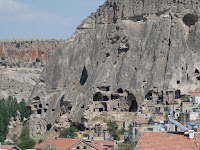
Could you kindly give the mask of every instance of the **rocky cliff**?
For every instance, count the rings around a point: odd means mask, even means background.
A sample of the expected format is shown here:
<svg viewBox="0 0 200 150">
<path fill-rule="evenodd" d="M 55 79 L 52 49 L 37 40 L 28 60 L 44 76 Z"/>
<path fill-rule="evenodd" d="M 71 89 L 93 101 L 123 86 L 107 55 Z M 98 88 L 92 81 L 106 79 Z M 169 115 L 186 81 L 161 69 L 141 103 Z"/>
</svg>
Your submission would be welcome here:
<svg viewBox="0 0 200 150">
<path fill-rule="evenodd" d="M 199 20 L 200 12 L 199 8 L 200 4 L 199 0 L 107 0 L 104 5 L 100 6 L 96 13 L 93 13 L 79 25 L 75 33 L 66 41 L 64 50 L 58 50 L 50 59 L 44 69 L 32 93 L 28 103 L 30 115 L 29 124 L 32 136 L 49 130 L 61 128 L 70 124 L 74 124 L 80 128 L 94 128 L 95 124 L 95 117 L 105 115 L 106 112 L 130 112 L 130 116 L 134 112 L 147 113 L 152 110 L 145 108 L 144 100 L 146 100 L 152 105 L 151 109 L 155 109 L 155 105 L 159 104 L 164 105 L 168 105 L 173 103 L 175 99 L 180 97 L 180 93 L 187 93 L 191 91 L 198 91 L 200 86 L 199 82 L 200 58 L 199 44 L 200 38 L 200 25 Z"/>
<path fill-rule="evenodd" d="M 12 96 L 16 97 L 19 102 L 22 98 L 27 101 L 35 84 L 37 79 L 38 79 L 43 67 L 51 56 L 56 50 L 60 48 L 61 49 L 64 44 L 64 40 L 42 39 L 10 39 L 6 40 L 0 40 L 0 99 L 3 98 L 7 98 L 8 96 Z"/>
<path fill-rule="evenodd" d="M 62 48 L 62 47 L 64 43 L 64 40 L 44 39 L 10 39 L 6 40 L 0 40 L 0 55 L 1 61 L 8 62 L 7 66 L 8 64 L 9 66 L 13 65 L 17 65 L 23 67 L 28 66 L 32 66 L 32 63 L 37 61 L 35 60 L 38 59 L 37 62 L 39 63 L 46 64 L 46 63 L 54 51 L 55 52 L 57 49 Z M 3 64 L 3 62 L 0 63 Z"/>
</svg>

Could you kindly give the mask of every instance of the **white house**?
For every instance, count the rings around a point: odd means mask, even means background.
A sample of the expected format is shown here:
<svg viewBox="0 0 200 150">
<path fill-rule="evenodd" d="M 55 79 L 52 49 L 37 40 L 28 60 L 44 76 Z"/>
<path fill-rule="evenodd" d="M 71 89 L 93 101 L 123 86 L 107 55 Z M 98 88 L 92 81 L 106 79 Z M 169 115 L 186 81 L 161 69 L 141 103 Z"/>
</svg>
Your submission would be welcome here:
<svg viewBox="0 0 200 150">
<path fill-rule="evenodd" d="M 193 102 L 198 104 L 199 106 L 200 102 L 200 92 L 191 92 L 191 96 L 190 100 Z"/>
</svg>

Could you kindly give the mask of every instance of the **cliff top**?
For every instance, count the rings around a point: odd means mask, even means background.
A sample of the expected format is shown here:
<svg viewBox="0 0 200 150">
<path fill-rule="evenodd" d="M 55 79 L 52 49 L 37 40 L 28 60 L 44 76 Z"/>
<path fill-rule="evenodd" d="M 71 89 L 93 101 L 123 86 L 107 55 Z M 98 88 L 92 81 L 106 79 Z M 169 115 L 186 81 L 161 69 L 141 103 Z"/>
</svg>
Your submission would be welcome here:
<svg viewBox="0 0 200 150">
<path fill-rule="evenodd" d="M 54 41 L 67 40 L 65 39 L 50 39 L 36 38 L 16 38 L 18 39 L 14 38 L 12 39 L 0 39 L 0 42 L 22 42 L 37 41 Z"/>
</svg>

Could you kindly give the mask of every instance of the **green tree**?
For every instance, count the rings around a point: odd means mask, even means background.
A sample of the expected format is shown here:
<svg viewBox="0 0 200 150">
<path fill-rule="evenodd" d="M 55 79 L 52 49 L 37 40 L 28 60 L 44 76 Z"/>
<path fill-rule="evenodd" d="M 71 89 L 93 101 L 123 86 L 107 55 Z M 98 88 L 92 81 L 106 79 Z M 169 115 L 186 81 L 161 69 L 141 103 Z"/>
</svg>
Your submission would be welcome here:
<svg viewBox="0 0 200 150">
<path fill-rule="evenodd" d="M 2 60 L 4 61 L 5 59 L 6 58 L 2 56 L 1 59 Z"/>
<path fill-rule="evenodd" d="M 119 135 L 120 135 L 118 130 L 118 126 L 116 121 L 111 121 L 111 120 L 107 122 L 107 124 L 108 130 L 111 135 L 115 140 L 119 140 L 120 139 Z"/>
<path fill-rule="evenodd" d="M 16 98 L 10 96 L 6 99 L 1 99 L 0 102 L 0 142 L 3 142 L 5 139 L 8 132 L 7 127 L 9 123 L 11 117 L 15 117 L 16 115 L 16 111 L 19 110 L 21 114 L 21 118 L 28 117 L 28 115 L 25 102 L 23 99 L 20 103 L 18 103 Z"/>
<path fill-rule="evenodd" d="M 1 114 L 0 115 L 0 140 L 3 141 L 5 139 L 4 128 L 3 118 Z"/>
<path fill-rule="evenodd" d="M 76 127 L 72 126 L 69 128 L 64 129 L 60 132 L 59 137 L 62 138 L 71 138 L 73 139 L 78 136 L 77 135 L 75 132 L 76 132 Z"/>
<path fill-rule="evenodd" d="M 36 62 L 40 62 L 40 59 L 38 58 L 36 58 Z"/>
<path fill-rule="evenodd" d="M 34 140 L 29 137 L 29 130 L 25 128 L 23 128 L 22 132 L 20 138 L 19 136 L 20 142 L 16 145 L 19 147 L 23 150 L 26 149 L 30 149 L 34 147 L 36 143 Z"/>
<path fill-rule="evenodd" d="M 16 46 L 16 48 L 20 48 L 20 43 L 17 43 Z"/>
</svg>

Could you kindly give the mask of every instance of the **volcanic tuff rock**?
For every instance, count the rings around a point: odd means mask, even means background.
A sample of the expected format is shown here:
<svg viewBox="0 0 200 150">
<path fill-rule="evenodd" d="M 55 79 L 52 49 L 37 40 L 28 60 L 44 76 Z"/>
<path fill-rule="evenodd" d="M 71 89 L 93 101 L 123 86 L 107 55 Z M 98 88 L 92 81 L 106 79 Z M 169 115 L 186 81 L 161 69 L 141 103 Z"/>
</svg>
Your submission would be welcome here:
<svg viewBox="0 0 200 150">
<path fill-rule="evenodd" d="M 157 98 L 163 102 L 168 103 L 166 97 L 168 91 L 178 90 L 182 93 L 198 90 L 199 86 L 200 53 L 199 49 L 200 45 L 200 25 L 199 21 L 200 11 L 200 2 L 197 0 L 107 0 L 98 10 L 82 22 L 73 35 L 66 41 L 64 49 L 56 51 L 45 67 L 33 91 L 28 103 L 30 114 L 38 117 L 47 126 L 40 128 L 40 120 L 30 127 L 31 129 L 40 132 L 51 130 L 51 127 L 64 127 L 68 122 L 87 128 L 93 128 L 92 119 L 96 116 L 101 116 L 103 112 L 113 109 L 113 111 L 139 111 L 143 113 L 142 103 L 149 91 L 153 90 L 162 95 Z M 94 114 L 92 118 L 87 117 L 85 114 Z"/>
<path fill-rule="evenodd" d="M 40 74 L 43 67 L 51 56 L 53 52 L 60 48 L 61 49 L 64 43 L 64 40 L 44 39 L 14 39 L 2 40 L 1 38 L 0 43 L 0 95 L 0 99 L 3 98 L 7 98 L 8 96 L 12 96 L 16 97 L 19 102 L 22 98 L 27 101 L 35 84 L 36 80 L 38 80 Z M 37 58 L 37 63 L 36 61 Z"/>
<path fill-rule="evenodd" d="M 64 40 L 44 39 L 10 39 L 6 40 L 0 40 L 0 55 L 1 61 L 8 62 L 9 62 L 9 64 L 13 63 L 14 65 L 18 64 L 17 65 L 22 67 L 25 66 L 30 66 L 30 64 L 36 61 L 36 58 L 38 58 L 42 64 L 46 64 L 46 63 L 51 56 L 53 52 L 55 52 L 58 48 L 62 48 L 63 44 L 64 44 Z"/>
</svg>

